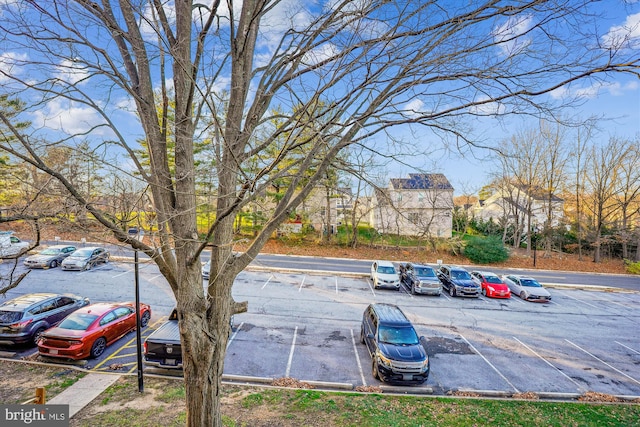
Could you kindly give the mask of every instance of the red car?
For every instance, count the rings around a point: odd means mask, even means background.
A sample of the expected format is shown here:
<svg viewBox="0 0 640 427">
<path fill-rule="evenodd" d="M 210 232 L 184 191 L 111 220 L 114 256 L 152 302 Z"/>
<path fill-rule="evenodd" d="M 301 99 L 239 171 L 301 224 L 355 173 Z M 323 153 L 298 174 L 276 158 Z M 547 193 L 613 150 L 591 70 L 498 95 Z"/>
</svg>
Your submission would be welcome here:
<svg viewBox="0 0 640 427">
<path fill-rule="evenodd" d="M 99 303 L 89 305 L 77 310 L 68 316 L 57 326 L 44 331 L 37 343 L 39 354 L 44 356 L 77 360 L 89 357 L 99 357 L 104 351 L 106 347 L 136 328 L 136 322 L 135 303 L 130 302 L 124 303 Z M 151 316 L 151 310 L 149 305 L 140 303 L 140 308 L 141 327 L 147 326 Z"/>
<path fill-rule="evenodd" d="M 510 298 L 511 293 L 509 288 L 498 275 L 490 272 L 480 271 L 472 271 L 471 274 L 474 281 L 481 285 L 483 295 L 488 297 L 497 298 Z"/>
</svg>

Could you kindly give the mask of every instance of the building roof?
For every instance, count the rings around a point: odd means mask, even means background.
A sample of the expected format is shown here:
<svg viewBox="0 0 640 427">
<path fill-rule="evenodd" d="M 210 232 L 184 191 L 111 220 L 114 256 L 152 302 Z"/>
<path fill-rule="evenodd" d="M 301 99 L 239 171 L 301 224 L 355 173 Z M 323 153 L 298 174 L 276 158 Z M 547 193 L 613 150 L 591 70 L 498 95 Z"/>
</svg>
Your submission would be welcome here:
<svg viewBox="0 0 640 427">
<path fill-rule="evenodd" d="M 392 178 L 390 181 L 393 188 L 397 190 L 427 190 L 431 189 L 448 190 L 454 190 L 447 178 L 443 174 L 437 173 L 435 174 L 409 174 L 409 178 Z"/>
</svg>

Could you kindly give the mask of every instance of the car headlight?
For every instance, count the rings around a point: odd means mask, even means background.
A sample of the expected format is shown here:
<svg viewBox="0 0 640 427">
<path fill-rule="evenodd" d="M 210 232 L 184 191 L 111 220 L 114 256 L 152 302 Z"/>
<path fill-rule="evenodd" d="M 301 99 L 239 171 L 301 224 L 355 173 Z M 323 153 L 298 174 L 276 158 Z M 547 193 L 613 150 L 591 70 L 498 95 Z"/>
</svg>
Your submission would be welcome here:
<svg viewBox="0 0 640 427">
<path fill-rule="evenodd" d="M 489 286 L 487 286 L 487 288 L 489 291 L 494 292 L 495 290 L 493 287 Z"/>
<path fill-rule="evenodd" d="M 391 368 L 391 360 L 383 355 L 378 351 L 377 354 L 377 358 L 380 364 L 381 364 L 386 367 Z"/>
</svg>

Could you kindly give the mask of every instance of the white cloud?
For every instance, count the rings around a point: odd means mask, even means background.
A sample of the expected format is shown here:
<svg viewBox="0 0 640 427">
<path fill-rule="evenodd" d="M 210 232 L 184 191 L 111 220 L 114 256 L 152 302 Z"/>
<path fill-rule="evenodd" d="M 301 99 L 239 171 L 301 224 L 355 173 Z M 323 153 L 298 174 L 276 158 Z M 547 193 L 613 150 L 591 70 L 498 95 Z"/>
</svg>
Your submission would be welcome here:
<svg viewBox="0 0 640 427">
<path fill-rule="evenodd" d="M 565 87 L 560 88 L 550 93 L 551 97 L 555 99 L 571 98 L 592 99 L 597 98 L 602 92 L 607 93 L 612 96 L 619 97 L 625 96 L 629 92 L 638 90 L 639 84 L 635 81 L 630 81 L 625 84 L 621 84 L 620 82 L 598 82 L 586 87 L 572 89 Z"/>
<path fill-rule="evenodd" d="M 623 24 L 619 26 L 615 26 L 611 27 L 608 33 L 602 37 L 603 44 L 607 47 L 617 49 L 636 49 L 640 48 L 640 13 L 636 13 L 628 16 Z"/>
<path fill-rule="evenodd" d="M 53 100 L 46 105 L 46 107 L 34 113 L 34 118 L 33 122 L 35 127 L 45 127 L 54 130 L 64 132 L 70 135 L 87 132 L 93 127 L 103 123 L 102 117 L 93 109 L 66 101 L 62 100 Z M 106 127 L 104 131 L 97 130 L 98 135 L 107 133 Z"/>
<path fill-rule="evenodd" d="M 334 44 L 325 44 L 309 52 L 304 55 L 303 63 L 307 65 L 312 65 L 317 64 L 328 59 L 336 57 L 339 53 L 338 48 Z"/>
<path fill-rule="evenodd" d="M 402 115 L 409 117 L 418 117 L 422 114 L 424 114 L 424 109 L 425 105 L 422 100 L 416 98 L 406 104 L 402 110 Z"/>
<path fill-rule="evenodd" d="M 533 17 L 530 14 L 525 16 L 516 16 L 510 17 L 506 23 L 493 30 L 493 35 L 494 39 L 498 44 L 504 55 L 510 56 L 518 53 L 527 47 L 531 43 L 530 39 L 524 37 L 524 34 L 532 28 Z"/>
<path fill-rule="evenodd" d="M 481 115 L 485 116 L 492 115 L 501 115 L 506 113 L 506 105 L 499 102 L 491 101 L 490 97 L 484 97 L 478 98 L 474 101 L 476 104 L 469 107 L 469 112 L 473 114 Z"/>
<path fill-rule="evenodd" d="M 16 76 L 20 75 L 23 70 L 22 64 L 28 60 L 28 55 L 14 52 L 7 52 L 0 55 L 0 83 L 7 81 L 11 79 L 6 75 Z"/>
<path fill-rule="evenodd" d="M 89 77 L 89 73 L 87 69 L 83 66 L 70 60 L 64 60 L 60 65 L 56 66 L 57 73 L 55 75 L 56 78 L 67 83 L 74 84 L 79 82 L 84 81 Z"/>
</svg>

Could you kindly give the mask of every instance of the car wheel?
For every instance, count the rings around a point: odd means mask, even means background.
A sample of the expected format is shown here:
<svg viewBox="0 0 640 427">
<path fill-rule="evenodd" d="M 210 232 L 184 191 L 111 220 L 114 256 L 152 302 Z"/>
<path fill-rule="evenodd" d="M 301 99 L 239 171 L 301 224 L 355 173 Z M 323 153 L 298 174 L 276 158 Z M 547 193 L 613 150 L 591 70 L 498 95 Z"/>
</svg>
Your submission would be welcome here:
<svg viewBox="0 0 640 427">
<path fill-rule="evenodd" d="M 487 295 L 486 288 L 482 288 L 482 295 L 486 297 Z"/>
<path fill-rule="evenodd" d="M 92 266 L 91 262 L 87 262 L 84 267 L 84 268 L 82 269 L 86 271 L 91 269 L 92 267 Z"/>
<path fill-rule="evenodd" d="M 456 295 L 455 286 L 451 285 L 449 289 L 449 293 L 451 297 L 455 297 Z"/>
<path fill-rule="evenodd" d="M 412 284 L 411 289 L 411 294 L 414 295 L 415 295 L 416 291 L 415 293 L 415 284 Z"/>
<path fill-rule="evenodd" d="M 106 339 L 102 337 L 96 340 L 93 344 L 91 348 L 90 356 L 93 358 L 96 358 L 100 356 L 104 351 L 106 347 Z"/>
<path fill-rule="evenodd" d="M 142 315 L 140 320 L 141 326 L 142 327 L 146 327 L 148 324 L 150 319 L 150 315 L 149 311 L 145 311 Z"/>
<path fill-rule="evenodd" d="M 57 260 L 53 260 L 49 263 L 49 267 L 52 268 L 56 268 L 58 266 L 58 262 Z"/>
<path fill-rule="evenodd" d="M 40 337 L 45 330 L 45 328 L 44 327 L 40 327 L 33 333 L 33 337 L 32 339 L 34 344 L 37 345 L 37 343 Z"/>
<path fill-rule="evenodd" d="M 363 344 L 365 344 L 365 337 L 364 330 L 363 326 L 361 326 L 360 337 L 360 342 Z"/>
<path fill-rule="evenodd" d="M 372 359 L 372 376 L 376 379 L 380 379 L 377 363 L 375 357 L 375 355 Z"/>
<path fill-rule="evenodd" d="M 520 296 L 521 299 L 525 300 L 527 299 L 526 297 L 526 293 L 523 291 L 521 291 Z"/>
</svg>

